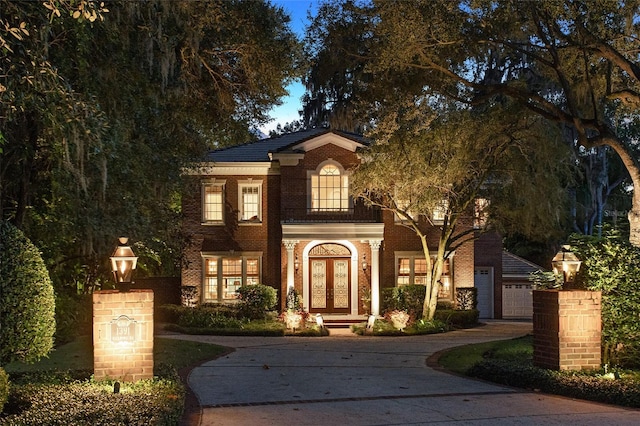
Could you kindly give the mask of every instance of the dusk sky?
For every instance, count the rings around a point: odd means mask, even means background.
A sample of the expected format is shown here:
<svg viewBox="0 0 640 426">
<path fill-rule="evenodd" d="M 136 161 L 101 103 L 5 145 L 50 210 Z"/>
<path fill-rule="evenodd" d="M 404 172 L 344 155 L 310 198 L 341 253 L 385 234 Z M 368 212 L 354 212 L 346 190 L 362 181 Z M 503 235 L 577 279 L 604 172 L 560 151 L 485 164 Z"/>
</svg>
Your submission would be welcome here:
<svg viewBox="0 0 640 426">
<path fill-rule="evenodd" d="M 278 124 L 283 124 L 290 122 L 299 118 L 298 111 L 301 107 L 300 99 L 304 92 L 301 82 L 298 81 L 287 87 L 290 95 L 283 99 L 283 105 L 275 108 L 271 111 L 271 116 L 273 120 L 259 129 L 264 133 L 268 134 L 270 130 L 275 129 Z M 310 9 L 314 15 L 319 2 L 315 0 L 272 0 L 272 4 L 280 6 L 291 16 L 291 24 L 294 31 L 301 37 L 303 37 L 305 28 L 308 22 L 307 17 L 307 13 Z"/>
</svg>

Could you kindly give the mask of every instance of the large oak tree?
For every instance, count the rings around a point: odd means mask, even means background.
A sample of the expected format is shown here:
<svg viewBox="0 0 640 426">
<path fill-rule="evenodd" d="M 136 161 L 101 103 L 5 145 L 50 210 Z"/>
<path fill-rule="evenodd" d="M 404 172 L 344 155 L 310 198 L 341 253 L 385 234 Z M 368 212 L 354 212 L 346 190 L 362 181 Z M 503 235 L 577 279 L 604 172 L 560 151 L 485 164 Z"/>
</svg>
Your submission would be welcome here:
<svg viewBox="0 0 640 426">
<path fill-rule="evenodd" d="M 178 234 L 180 174 L 182 166 L 209 148 L 248 140 L 250 127 L 265 122 L 268 110 L 286 93 L 284 87 L 296 74 L 298 42 L 288 25 L 289 18 L 283 10 L 264 1 L 115 1 L 109 2 L 58 0 L 38 2 L 0 0 L 0 207 L 3 216 L 19 226 L 40 247 L 51 264 L 97 265 L 112 250 L 115 238 L 123 233 L 142 243 L 137 250 L 160 263 L 164 253 L 169 255 L 163 273 L 169 273 L 181 247 Z"/>
</svg>

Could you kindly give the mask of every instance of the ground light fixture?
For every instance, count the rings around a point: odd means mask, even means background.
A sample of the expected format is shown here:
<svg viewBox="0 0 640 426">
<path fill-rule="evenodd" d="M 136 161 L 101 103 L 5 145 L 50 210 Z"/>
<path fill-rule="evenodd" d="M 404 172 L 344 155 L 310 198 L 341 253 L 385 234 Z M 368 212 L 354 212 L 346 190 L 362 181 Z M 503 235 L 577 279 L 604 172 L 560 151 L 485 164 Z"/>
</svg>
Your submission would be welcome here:
<svg viewBox="0 0 640 426">
<path fill-rule="evenodd" d="M 133 250 L 128 245 L 128 238 L 124 237 L 119 237 L 119 243 L 110 259 L 111 259 L 111 265 L 117 289 L 122 292 L 130 291 L 133 272 L 136 268 L 138 257 L 134 255 Z"/>
<path fill-rule="evenodd" d="M 556 275 L 562 274 L 563 280 L 563 284 L 570 286 L 575 282 L 576 275 L 579 270 L 581 263 L 577 256 L 573 253 L 568 245 L 563 245 L 559 252 L 556 254 L 552 260 L 552 264 L 553 270 Z"/>
</svg>

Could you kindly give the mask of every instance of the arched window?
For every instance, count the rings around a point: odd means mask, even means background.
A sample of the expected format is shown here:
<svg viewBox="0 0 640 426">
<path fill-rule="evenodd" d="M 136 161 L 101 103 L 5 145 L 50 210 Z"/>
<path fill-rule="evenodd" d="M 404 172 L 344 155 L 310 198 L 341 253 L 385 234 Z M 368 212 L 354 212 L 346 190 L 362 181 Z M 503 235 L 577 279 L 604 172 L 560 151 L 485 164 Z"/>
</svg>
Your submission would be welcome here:
<svg viewBox="0 0 640 426">
<path fill-rule="evenodd" d="M 327 164 L 322 167 L 317 174 L 311 175 L 311 211 L 348 211 L 349 205 L 348 176 L 337 166 L 333 164 Z"/>
</svg>

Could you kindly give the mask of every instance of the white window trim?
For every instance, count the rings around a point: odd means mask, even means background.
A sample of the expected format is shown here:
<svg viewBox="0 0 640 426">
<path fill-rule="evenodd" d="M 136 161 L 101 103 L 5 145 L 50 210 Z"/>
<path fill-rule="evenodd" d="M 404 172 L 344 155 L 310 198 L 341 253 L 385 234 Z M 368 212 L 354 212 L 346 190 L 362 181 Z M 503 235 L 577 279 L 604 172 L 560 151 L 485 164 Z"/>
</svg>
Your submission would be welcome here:
<svg viewBox="0 0 640 426">
<path fill-rule="evenodd" d="M 448 212 L 449 203 L 447 199 L 444 198 L 436 205 L 431 213 L 431 218 L 434 225 L 444 225 L 444 220 Z"/>
<path fill-rule="evenodd" d="M 246 284 L 247 276 L 247 264 L 246 262 L 248 258 L 258 258 L 258 281 L 262 282 L 262 272 L 263 252 L 244 252 L 234 253 L 224 252 L 220 253 L 213 252 L 209 253 L 201 253 L 202 259 L 201 296 L 201 303 L 237 303 L 237 299 L 225 299 L 222 297 L 223 291 L 223 276 L 222 259 L 227 258 L 231 258 L 235 259 L 240 258 L 242 259 L 242 285 Z M 218 286 L 217 291 L 218 297 L 216 300 L 204 299 L 207 274 L 206 273 L 206 262 L 213 259 L 217 260 L 217 284 Z"/>
<path fill-rule="evenodd" d="M 414 272 L 415 270 L 414 258 L 424 258 L 424 253 L 420 251 L 396 251 L 394 254 L 394 287 L 398 287 L 399 268 L 398 261 L 401 258 L 410 258 L 410 273 L 409 277 L 410 282 L 415 282 Z M 454 258 L 455 252 L 452 252 L 447 259 L 449 262 L 449 272 L 451 292 L 452 296 L 454 295 L 453 288 L 455 288 L 454 269 Z M 430 257 L 435 258 L 437 254 L 436 252 L 430 252 Z"/>
<path fill-rule="evenodd" d="M 201 210 L 202 214 L 201 219 L 201 225 L 223 225 L 225 222 L 226 189 L 226 180 L 214 179 L 204 180 L 201 183 Z M 207 186 L 218 186 L 222 187 L 222 208 L 221 212 L 222 220 L 207 220 L 205 216 L 205 192 Z"/>
<path fill-rule="evenodd" d="M 350 194 L 347 188 L 347 199 L 348 203 L 346 211 L 342 209 L 336 210 L 317 210 L 313 209 L 313 191 L 312 176 L 320 176 L 320 172 L 325 166 L 330 165 L 336 166 L 340 172 L 341 182 L 343 175 L 347 180 L 347 187 L 350 187 L 351 178 L 351 173 L 344 169 L 343 165 L 330 158 L 319 164 L 315 170 L 307 170 L 307 211 L 316 214 L 321 214 L 325 213 L 330 214 L 337 214 L 348 213 L 353 210 L 354 206 L 353 198 Z"/>
<path fill-rule="evenodd" d="M 242 180 L 238 181 L 238 220 L 239 224 L 245 225 L 260 224 L 262 223 L 262 215 L 263 209 L 262 204 L 262 188 L 263 180 L 258 180 L 249 179 L 247 180 Z M 258 187 L 258 211 L 257 220 L 243 220 L 242 218 L 244 206 L 242 190 L 250 187 Z"/>
</svg>

